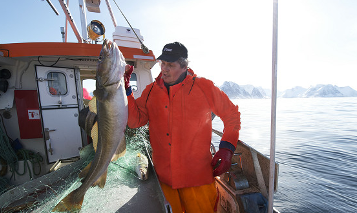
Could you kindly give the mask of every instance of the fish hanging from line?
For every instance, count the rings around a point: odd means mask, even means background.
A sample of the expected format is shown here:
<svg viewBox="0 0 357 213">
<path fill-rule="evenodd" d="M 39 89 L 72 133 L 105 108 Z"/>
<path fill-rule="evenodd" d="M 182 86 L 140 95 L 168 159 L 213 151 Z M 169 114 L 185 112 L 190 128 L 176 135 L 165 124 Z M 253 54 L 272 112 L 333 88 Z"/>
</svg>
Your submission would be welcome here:
<svg viewBox="0 0 357 213">
<path fill-rule="evenodd" d="M 95 156 L 91 164 L 84 169 L 80 175 L 84 178 L 80 187 L 73 191 L 62 200 L 56 206 L 52 211 L 58 211 L 62 212 L 67 211 L 77 211 L 81 209 L 84 197 L 87 190 L 92 186 L 98 185 L 99 187 L 103 188 L 105 184 L 107 175 L 107 169 L 110 162 L 116 160 L 125 154 L 126 149 L 126 145 L 124 132 L 127 124 L 128 114 L 128 105 L 124 85 L 125 59 L 115 42 L 107 40 L 103 42 L 96 73 L 96 89 L 94 92 L 96 103 L 97 122 L 92 129 L 98 128 L 98 137 L 96 152 Z"/>
</svg>

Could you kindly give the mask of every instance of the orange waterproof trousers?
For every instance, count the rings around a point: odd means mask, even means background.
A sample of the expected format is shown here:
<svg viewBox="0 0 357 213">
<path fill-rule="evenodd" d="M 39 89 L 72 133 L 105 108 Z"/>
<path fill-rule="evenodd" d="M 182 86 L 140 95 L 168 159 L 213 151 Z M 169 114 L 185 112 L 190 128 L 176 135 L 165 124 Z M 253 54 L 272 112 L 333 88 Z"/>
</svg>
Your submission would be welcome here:
<svg viewBox="0 0 357 213">
<path fill-rule="evenodd" d="M 183 188 L 177 189 L 173 189 L 169 186 L 165 184 L 160 182 L 163 191 L 167 201 L 169 202 L 174 213 L 214 213 L 215 211 L 214 209 L 217 202 L 218 196 L 217 190 L 215 187 L 215 183 L 210 184 L 196 187 Z"/>
</svg>

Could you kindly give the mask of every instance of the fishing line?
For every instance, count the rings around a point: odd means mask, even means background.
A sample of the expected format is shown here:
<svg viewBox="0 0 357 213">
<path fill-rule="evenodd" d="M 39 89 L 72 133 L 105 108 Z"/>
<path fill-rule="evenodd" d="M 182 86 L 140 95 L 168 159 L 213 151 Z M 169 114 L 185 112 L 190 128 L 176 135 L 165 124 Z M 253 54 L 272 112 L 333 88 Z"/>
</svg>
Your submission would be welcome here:
<svg viewBox="0 0 357 213">
<path fill-rule="evenodd" d="M 136 33 L 131 25 L 122 11 L 119 7 L 115 0 L 113 0 L 119 10 L 129 25 L 131 29 L 134 33 L 141 44 L 141 47 L 144 53 L 147 54 L 149 53 L 149 50 L 143 43 Z"/>
</svg>

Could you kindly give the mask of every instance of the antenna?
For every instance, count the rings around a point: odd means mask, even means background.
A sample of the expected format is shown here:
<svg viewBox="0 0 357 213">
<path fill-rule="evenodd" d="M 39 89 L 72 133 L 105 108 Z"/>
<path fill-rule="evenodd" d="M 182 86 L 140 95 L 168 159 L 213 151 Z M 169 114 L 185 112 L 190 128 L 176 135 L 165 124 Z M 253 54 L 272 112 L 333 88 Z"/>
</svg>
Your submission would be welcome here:
<svg viewBox="0 0 357 213">
<path fill-rule="evenodd" d="M 63 42 L 65 42 L 65 31 L 64 27 L 60 27 L 61 32 L 62 36 Z"/>
</svg>

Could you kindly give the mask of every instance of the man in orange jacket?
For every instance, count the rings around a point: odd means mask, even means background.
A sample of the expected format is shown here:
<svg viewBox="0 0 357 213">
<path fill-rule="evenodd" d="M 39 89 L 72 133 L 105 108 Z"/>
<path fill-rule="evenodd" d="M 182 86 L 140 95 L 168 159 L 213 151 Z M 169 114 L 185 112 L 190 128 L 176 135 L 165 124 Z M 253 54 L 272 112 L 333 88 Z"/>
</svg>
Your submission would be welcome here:
<svg viewBox="0 0 357 213">
<path fill-rule="evenodd" d="M 154 82 L 147 86 L 140 97 L 135 100 L 129 83 L 133 68 L 128 65 L 124 77 L 128 100 L 128 108 L 129 112 L 128 123 L 129 128 L 136 128 L 144 125 L 149 122 L 150 142 L 153 150 L 152 155 L 154 165 L 162 188 L 166 198 L 171 205 L 174 213 L 200 213 L 214 212 L 214 208 L 218 200 L 217 191 L 214 185 L 214 177 L 224 173 L 229 170 L 232 156 L 238 141 L 240 125 L 240 114 L 237 106 L 232 103 L 224 92 L 214 85 L 212 81 L 197 76 L 188 66 L 188 55 L 186 47 L 177 41 L 164 46 L 162 53 L 158 58 L 161 62 L 161 72 Z M 219 146 L 219 150 L 212 159 L 210 150 L 212 131 L 212 112 L 221 118 L 224 124 L 223 136 Z M 217 164 L 220 159 L 220 164 L 216 169 Z"/>
</svg>

